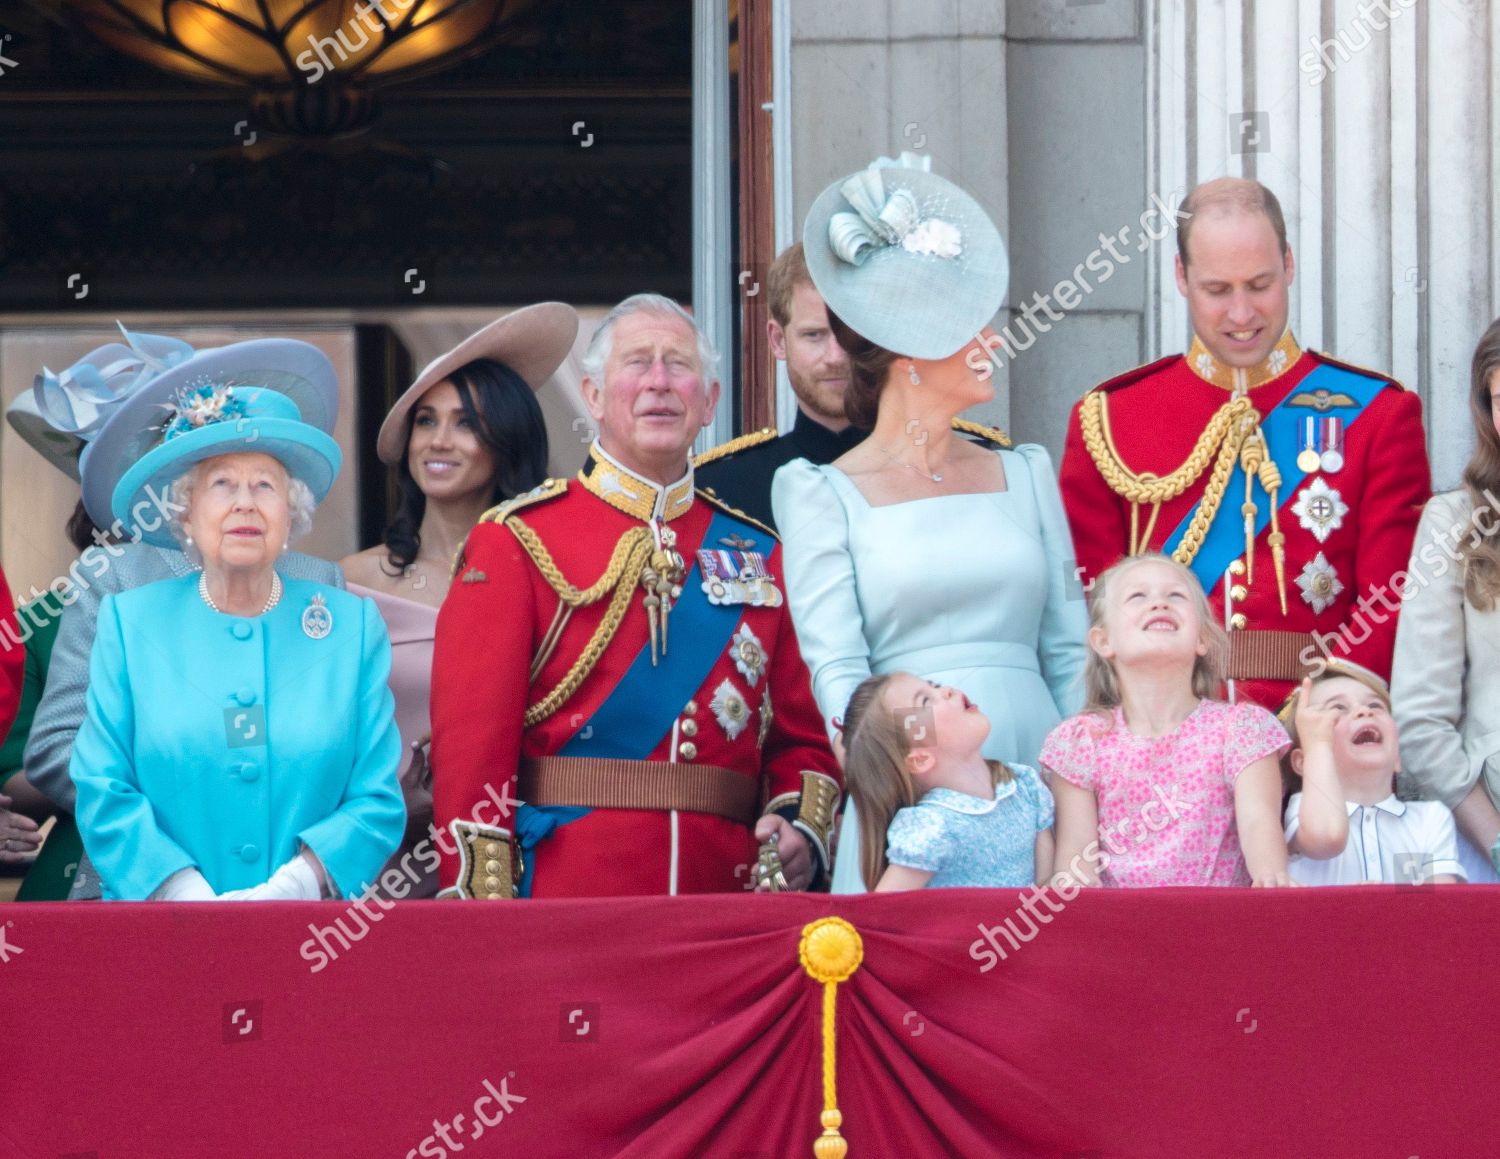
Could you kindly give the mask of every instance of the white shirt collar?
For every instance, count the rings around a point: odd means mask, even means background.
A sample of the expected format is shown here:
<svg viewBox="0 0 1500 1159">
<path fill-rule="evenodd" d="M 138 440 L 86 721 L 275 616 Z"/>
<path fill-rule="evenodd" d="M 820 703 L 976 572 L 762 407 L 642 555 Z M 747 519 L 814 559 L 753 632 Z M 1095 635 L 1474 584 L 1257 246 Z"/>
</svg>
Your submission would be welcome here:
<svg viewBox="0 0 1500 1159">
<path fill-rule="evenodd" d="M 1362 806 L 1357 803 L 1346 801 L 1347 813 L 1351 818 L 1356 811 L 1362 808 L 1373 808 L 1382 810 L 1396 816 L 1403 816 L 1406 810 L 1406 803 L 1392 794 L 1381 801 L 1369 806 Z"/>
</svg>

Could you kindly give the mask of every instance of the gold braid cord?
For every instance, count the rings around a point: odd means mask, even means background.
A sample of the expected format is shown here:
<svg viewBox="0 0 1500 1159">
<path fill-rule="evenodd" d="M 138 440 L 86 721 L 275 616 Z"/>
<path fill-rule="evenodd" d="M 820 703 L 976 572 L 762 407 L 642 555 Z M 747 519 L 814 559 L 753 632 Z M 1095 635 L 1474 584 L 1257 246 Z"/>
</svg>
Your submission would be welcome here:
<svg viewBox="0 0 1500 1159">
<path fill-rule="evenodd" d="M 570 608 L 591 606 L 610 594 L 610 601 L 603 618 L 580 655 L 557 685 L 539 700 L 528 707 L 524 718 L 525 728 L 533 727 L 553 714 L 569 699 L 596 666 L 622 622 L 642 573 L 650 559 L 653 543 L 650 530 L 644 526 L 631 529 L 620 538 L 603 575 L 588 588 L 579 589 L 565 578 L 537 534 L 518 519 L 506 518 L 503 524 L 511 530 L 559 599 Z"/>
<path fill-rule="evenodd" d="M 836 1027 L 837 988 L 860 968 L 863 958 L 862 938 L 854 927 L 842 918 L 826 917 L 814 921 L 804 927 L 799 945 L 799 960 L 806 973 L 823 987 L 821 1028 L 822 1034 L 822 1079 L 824 1107 L 820 1120 L 824 1132 L 813 1143 L 814 1159 L 845 1159 L 848 1152 L 847 1142 L 840 1133 L 842 1115 L 837 1106 Z"/>
<path fill-rule="evenodd" d="M 1114 442 L 1109 424 L 1106 395 L 1096 391 L 1085 397 L 1080 412 L 1081 433 L 1090 456 L 1110 489 L 1132 504 L 1132 534 L 1129 555 L 1141 554 L 1148 546 L 1162 504 L 1183 494 L 1214 460 L 1201 502 L 1173 558 L 1188 566 L 1198 552 L 1220 506 L 1244 442 L 1259 430 L 1252 404 L 1246 396 L 1229 400 L 1213 415 L 1185 461 L 1167 476 L 1134 472 L 1125 465 Z M 1142 504 L 1151 504 L 1152 512 L 1144 534 L 1139 531 L 1138 508 Z"/>
</svg>

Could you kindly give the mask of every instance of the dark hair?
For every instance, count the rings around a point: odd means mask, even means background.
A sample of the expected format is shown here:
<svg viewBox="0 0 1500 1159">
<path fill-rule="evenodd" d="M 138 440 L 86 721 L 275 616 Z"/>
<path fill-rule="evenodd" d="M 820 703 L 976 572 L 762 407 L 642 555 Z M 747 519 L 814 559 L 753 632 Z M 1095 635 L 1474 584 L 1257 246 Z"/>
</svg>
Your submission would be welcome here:
<svg viewBox="0 0 1500 1159">
<path fill-rule="evenodd" d="M 498 503 L 536 487 L 546 476 L 548 440 L 542 412 L 533 391 L 521 377 L 501 362 L 480 358 L 463 366 L 449 377 L 457 391 L 465 418 L 469 420 L 480 443 L 492 453 L 496 467 L 492 481 L 491 504 Z M 402 455 L 396 467 L 399 491 L 398 509 L 384 535 L 389 565 L 399 575 L 416 557 L 420 547 L 420 528 L 427 500 L 411 474 L 406 454 L 420 399 L 408 412 Z"/>
<path fill-rule="evenodd" d="M 72 544 L 80 554 L 93 544 L 95 533 L 100 531 L 93 522 L 82 499 L 80 499 L 65 524 L 65 533 Z M 108 540 L 112 537 L 102 536 Z"/>
<path fill-rule="evenodd" d="M 830 325 L 837 343 L 850 355 L 851 381 L 844 395 L 845 414 L 852 425 L 861 430 L 872 430 L 875 425 L 881 393 L 891 367 L 899 355 L 875 344 L 857 333 L 829 308 Z"/>
<path fill-rule="evenodd" d="M 1496 319 L 1483 334 L 1474 353 L 1471 373 L 1470 410 L 1476 433 L 1476 446 L 1462 476 L 1475 511 L 1489 504 L 1487 494 L 1500 487 L 1500 435 L 1496 429 L 1490 381 L 1500 370 L 1500 319 Z M 1470 534 L 1459 545 L 1464 564 L 1465 595 L 1469 603 L 1479 611 L 1491 610 L 1500 591 L 1500 533 L 1483 534 L 1476 522 Z"/>
</svg>

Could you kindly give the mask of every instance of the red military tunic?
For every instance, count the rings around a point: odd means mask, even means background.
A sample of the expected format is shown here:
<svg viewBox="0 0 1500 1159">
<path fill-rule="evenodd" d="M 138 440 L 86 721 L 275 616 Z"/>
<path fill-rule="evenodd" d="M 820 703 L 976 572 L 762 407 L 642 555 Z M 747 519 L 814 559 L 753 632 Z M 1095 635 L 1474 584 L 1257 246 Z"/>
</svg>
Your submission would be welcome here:
<svg viewBox="0 0 1500 1159">
<path fill-rule="evenodd" d="M 4 617 L 5 625 L 0 631 L 0 741 L 4 740 L 19 711 L 25 667 L 25 646 L 19 633 L 17 615 L 5 577 L 0 572 L 0 616 Z"/>
<path fill-rule="evenodd" d="M 782 592 L 773 606 L 740 605 L 708 607 L 717 629 L 690 631 L 686 601 L 696 597 L 706 607 L 699 547 L 745 561 L 754 551 L 774 588 L 779 582 L 780 547 L 772 534 L 693 490 L 692 472 L 665 489 L 628 471 L 596 446 L 578 481 L 549 481 L 535 493 L 496 510 L 471 532 L 437 623 L 432 694 L 434 810 L 437 827 L 458 837 L 459 854 L 443 853 L 440 882 L 465 896 L 501 895 L 496 878 L 509 882 L 511 846 L 524 845 L 517 883 L 522 896 L 605 896 L 727 891 L 749 888 L 758 852 L 750 823 L 762 810 L 779 812 L 813 839 L 814 857 L 823 861 L 841 777 L 822 726 Z M 724 769 L 748 781 L 754 812 L 738 821 L 714 813 L 657 808 L 530 808 L 516 809 L 518 760 L 564 755 L 618 756 L 628 752 L 640 760 Z M 671 691 L 665 669 L 650 664 L 649 621 L 638 573 L 624 576 L 624 616 L 575 689 L 564 683 L 610 613 L 615 586 L 574 610 L 558 634 L 559 582 L 586 590 L 605 577 L 626 536 L 649 541 L 651 527 L 664 528 L 687 568 L 682 595 L 666 619 L 666 654 L 707 676 Z M 638 710 L 608 703 L 630 686 Z M 552 709 L 529 726 L 523 721 L 534 704 Z M 512 815 L 494 823 L 494 800 L 508 803 Z M 536 545 L 556 568 L 545 576 Z"/>
<path fill-rule="evenodd" d="M 1299 482 L 1282 487 L 1277 498 L 1277 522 L 1284 537 L 1286 612 L 1282 612 L 1268 524 L 1255 537 L 1252 578 L 1244 549 L 1245 477 L 1237 459 L 1214 524 L 1229 522 L 1239 536 L 1238 552 L 1206 587 L 1213 608 L 1229 631 L 1232 647 L 1230 672 L 1236 696 L 1276 709 L 1293 687 L 1286 658 L 1295 655 L 1304 667 L 1324 655 L 1349 658 L 1389 678 L 1399 593 L 1391 588 L 1392 577 L 1406 569 L 1418 519 L 1431 490 L 1419 399 L 1388 379 L 1299 348 L 1288 331 L 1262 365 L 1238 371 L 1218 363 L 1197 338 L 1187 356 L 1172 356 L 1103 384 L 1080 401 L 1071 415 L 1059 481 L 1085 583 L 1131 550 L 1132 503 L 1106 479 L 1097 456 L 1135 473 L 1165 477 L 1182 467 L 1215 415 L 1237 392 L 1247 396 L 1260 420 L 1283 402 L 1293 430 L 1301 433 L 1304 419 L 1313 418 L 1319 447 L 1340 450 L 1344 462 L 1325 458 Z M 1160 550 L 1202 497 L 1214 468 L 1213 454 L 1182 494 L 1162 502 L 1153 527 L 1149 501 L 1136 508 L 1137 528 L 1148 550 Z M 1339 388 L 1322 394 L 1305 379 L 1323 365 L 1357 377 L 1337 381 L 1369 387 L 1369 400 L 1339 437 L 1324 428 L 1326 413 L 1353 399 Z M 1104 395 L 1109 447 L 1091 452 L 1083 430 L 1091 396 Z M 1294 477 L 1301 437 L 1273 439 L 1268 432 L 1266 445 L 1281 474 Z M 1264 513 L 1270 496 L 1262 489 L 1256 499 Z"/>
</svg>

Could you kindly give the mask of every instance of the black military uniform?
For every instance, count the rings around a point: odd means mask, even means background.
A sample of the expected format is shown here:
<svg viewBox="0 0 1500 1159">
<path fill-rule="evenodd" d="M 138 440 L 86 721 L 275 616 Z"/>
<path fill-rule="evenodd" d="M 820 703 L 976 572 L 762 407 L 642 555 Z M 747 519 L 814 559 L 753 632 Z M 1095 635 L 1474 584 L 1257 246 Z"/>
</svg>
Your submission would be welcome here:
<svg viewBox="0 0 1500 1159">
<path fill-rule="evenodd" d="M 794 459 L 803 458 L 816 465 L 830 464 L 863 440 L 869 432 L 850 427 L 836 434 L 799 409 L 792 432 L 778 437 L 775 428 L 768 428 L 736 438 L 706 451 L 694 460 L 696 486 L 713 489 L 718 497 L 774 530 L 771 496 L 773 478 L 778 468 Z"/>
<path fill-rule="evenodd" d="M 694 461 L 696 486 L 712 489 L 719 498 L 775 530 L 771 499 L 773 477 L 779 467 L 799 457 L 817 466 L 831 463 L 867 437 L 868 432 L 852 427 L 835 434 L 799 409 L 793 431 L 778 438 L 775 428 L 766 428 L 734 439 L 701 453 Z M 1011 442 L 1000 430 L 962 419 L 953 420 L 953 429 L 987 445 L 1010 447 Z"/>
</svg>

